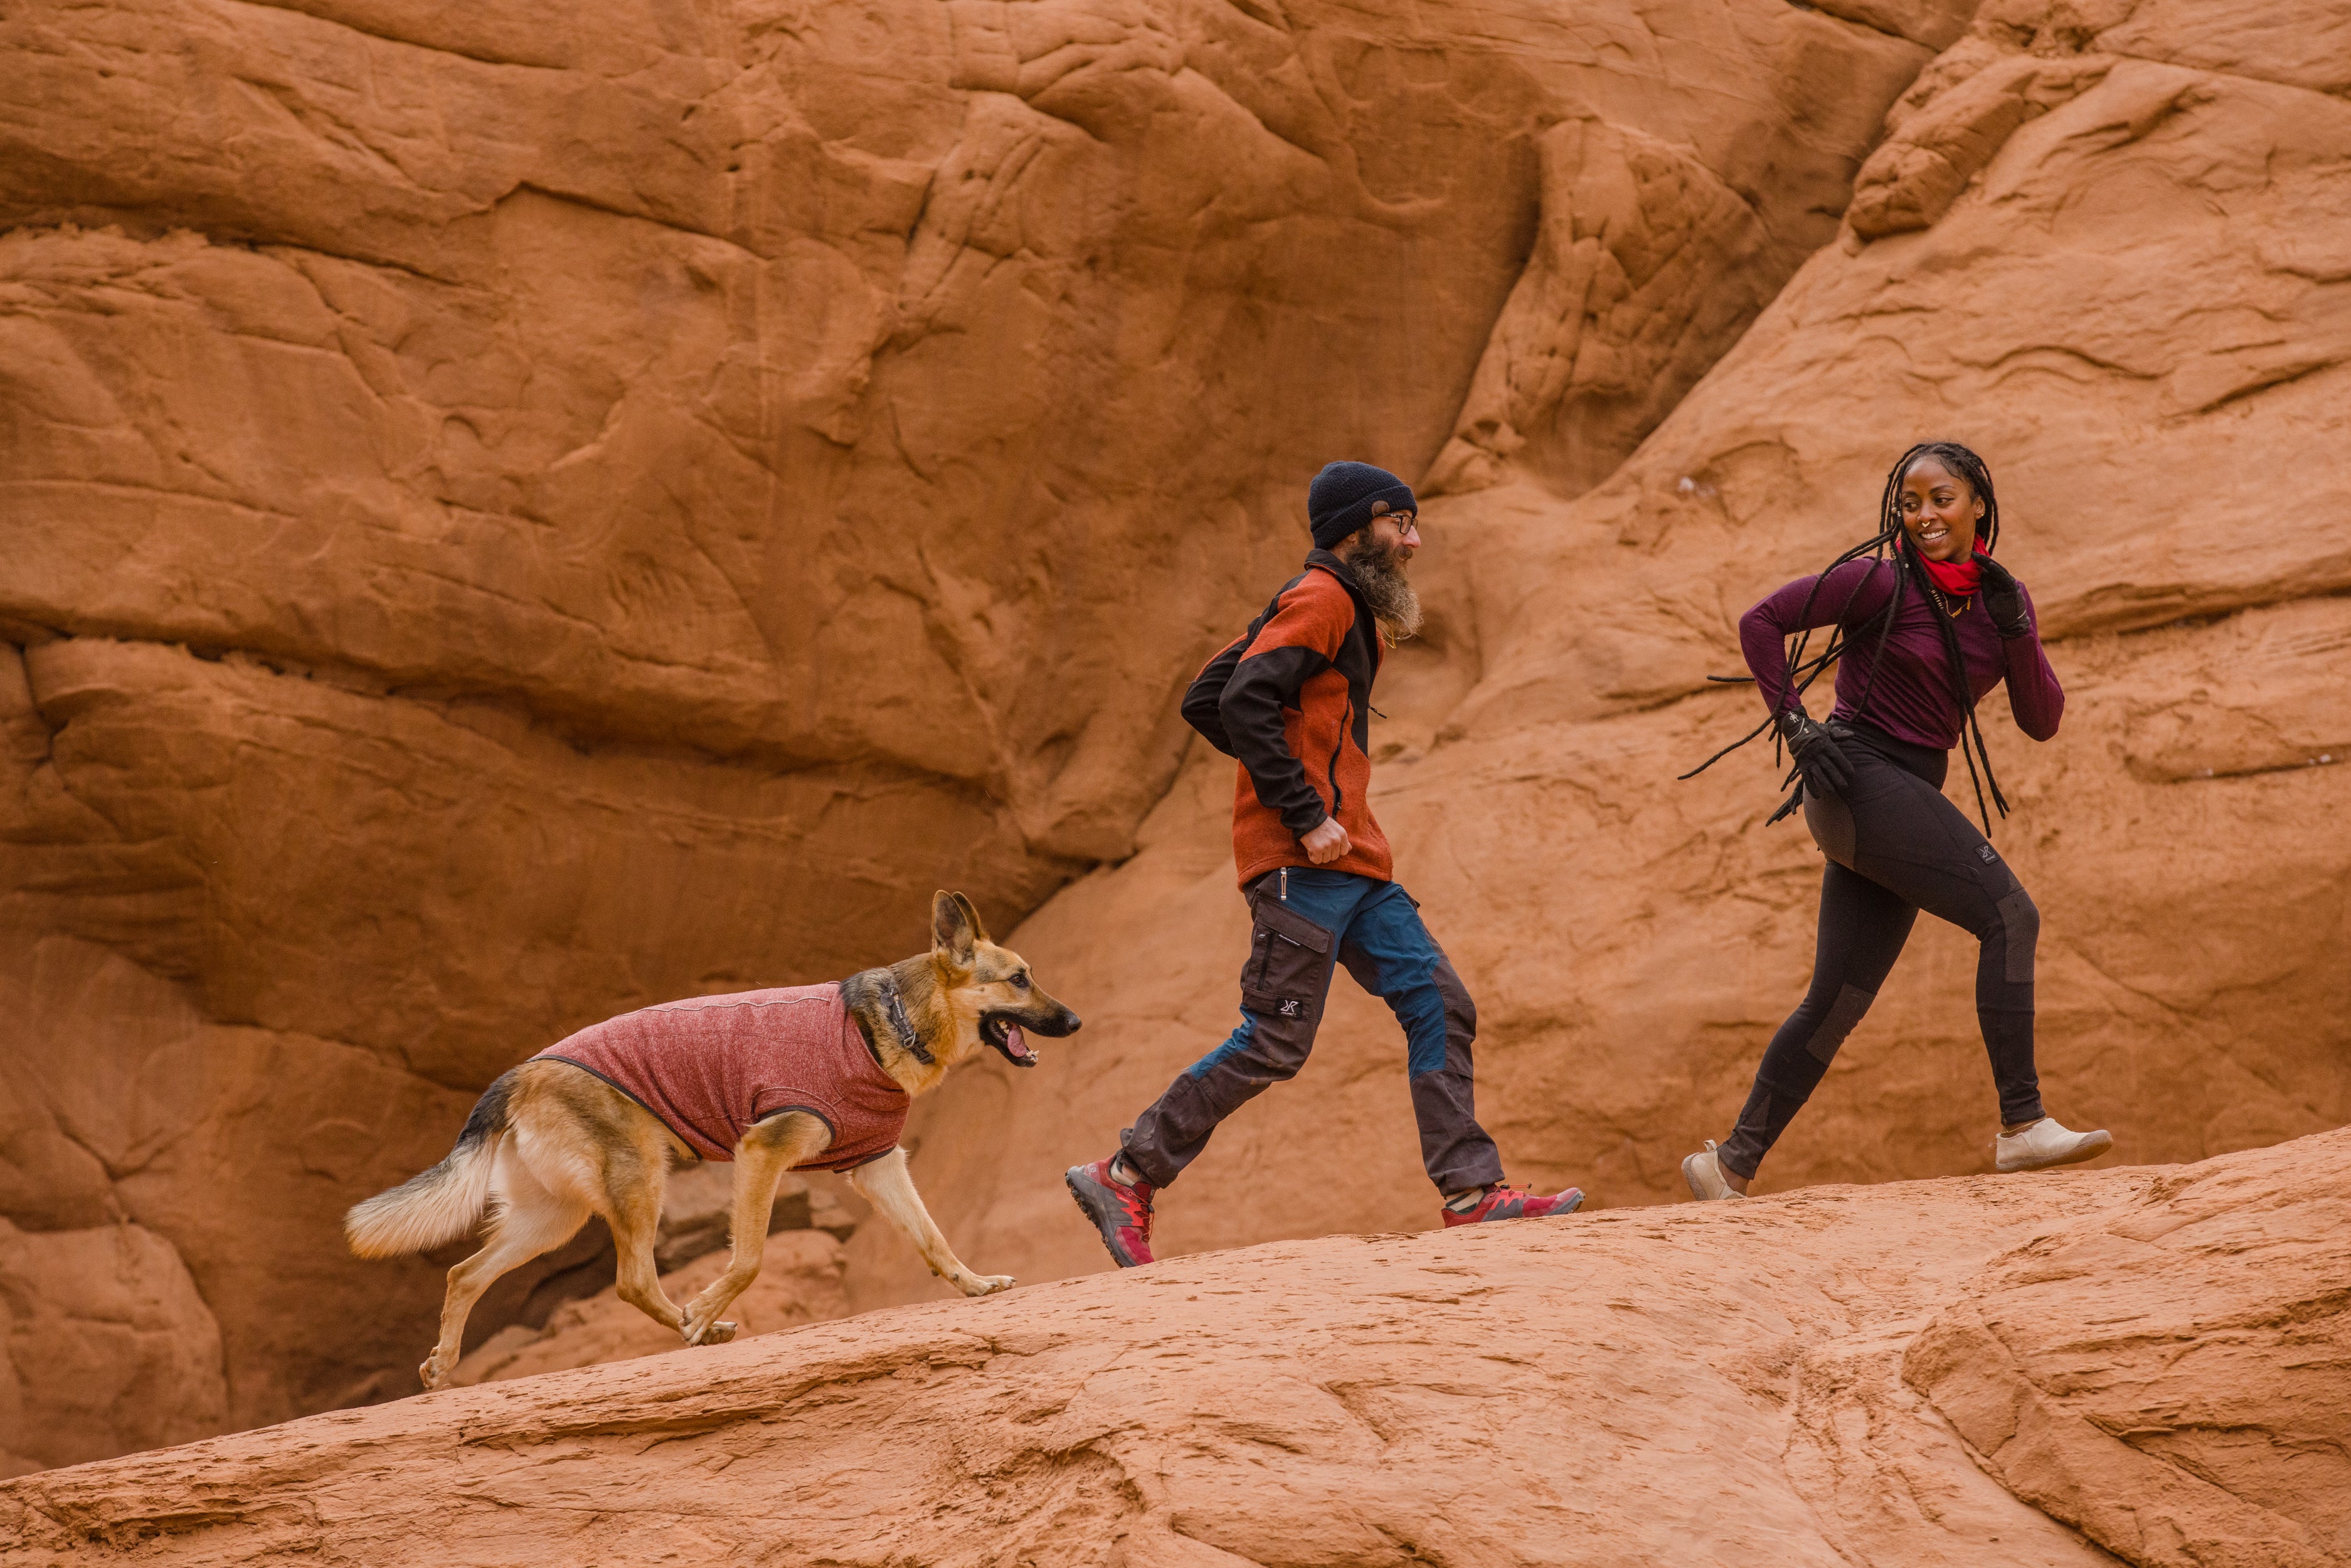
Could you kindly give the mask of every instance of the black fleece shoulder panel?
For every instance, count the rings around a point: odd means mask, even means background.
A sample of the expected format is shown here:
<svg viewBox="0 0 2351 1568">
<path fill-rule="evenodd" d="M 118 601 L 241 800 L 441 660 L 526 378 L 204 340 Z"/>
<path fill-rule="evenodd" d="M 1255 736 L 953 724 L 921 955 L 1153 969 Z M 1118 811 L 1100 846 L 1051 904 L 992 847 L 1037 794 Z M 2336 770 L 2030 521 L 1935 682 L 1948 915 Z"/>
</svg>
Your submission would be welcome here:
<svg viewBox="0 0 2351 1568">
<path fill-rule="evenodd" d="M 1330 812 L 1309 780 L 1302 762 L 1289 750 L 1284 733 L 1283 708 L 1297 706 L 1298 694 L 1304 682 L 1332 666 L 1330 659 L 1314 650 L 1301 645 L 1272 648 L 1239 662 L 1220 699 L 1218 711 L 1233 753 L 1248 770 L 1259 803 L 1276 813 L 1292 832 L 1302 836 L 1319 825 Z"/>
</svg>

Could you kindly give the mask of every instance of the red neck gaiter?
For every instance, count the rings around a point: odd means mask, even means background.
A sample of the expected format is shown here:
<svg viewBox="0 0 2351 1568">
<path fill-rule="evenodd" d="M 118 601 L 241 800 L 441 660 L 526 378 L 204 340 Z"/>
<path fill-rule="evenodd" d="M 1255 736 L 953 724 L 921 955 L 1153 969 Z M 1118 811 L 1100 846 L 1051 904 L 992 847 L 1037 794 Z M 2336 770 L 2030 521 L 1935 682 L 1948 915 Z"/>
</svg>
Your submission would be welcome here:
<svg viewBox="0 0 2351 1568">
<path fill-rule="evenodd" d="M 1977 558 L 1989 556 L 1991 552 L 1979 538 L 1969 559 L 1957 561 L 1937 561 L 1918 553 L 1917 558 L 1932 582 L 1946 595 L 1959 599 L 1973 597 L 1980 586 L 1980 571 Z"/>
</svg>

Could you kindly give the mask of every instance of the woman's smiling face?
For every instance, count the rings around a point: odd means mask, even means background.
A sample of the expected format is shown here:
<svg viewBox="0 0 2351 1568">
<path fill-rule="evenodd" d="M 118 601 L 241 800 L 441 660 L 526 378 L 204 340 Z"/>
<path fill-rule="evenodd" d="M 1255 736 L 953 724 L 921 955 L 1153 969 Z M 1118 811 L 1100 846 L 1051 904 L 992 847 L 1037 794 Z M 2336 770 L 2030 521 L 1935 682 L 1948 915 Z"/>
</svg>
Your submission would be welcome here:
<svg viewBox="0 0 2351 1568">
<path fill-rule="evenodd" d="M 1978 525 L 1985 512 L 1985 505 L 1966 480 L 1953 474 L 1939 458 L 1928 454 L 1914 463 L 1902 480 L 1900 505 L 1903 528 L 1921 555 L 1931 561 L 1967 560 L 1973 550 Z"/>
</svg>

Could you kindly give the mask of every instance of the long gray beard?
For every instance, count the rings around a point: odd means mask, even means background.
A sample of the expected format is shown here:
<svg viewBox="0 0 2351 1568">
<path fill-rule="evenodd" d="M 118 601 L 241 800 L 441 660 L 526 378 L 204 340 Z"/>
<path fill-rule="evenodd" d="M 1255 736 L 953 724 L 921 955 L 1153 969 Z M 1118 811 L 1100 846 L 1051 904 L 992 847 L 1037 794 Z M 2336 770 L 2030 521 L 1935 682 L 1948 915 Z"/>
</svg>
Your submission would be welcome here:
<svg viewBox="0 0 2351 1568">
<path fill-rule="evenodd" d="M 1348 563 L 1374 615 L 1393 643 L 1415 635 L 1422 626 L 1423 612 L 1417 594 L 1407 580 L 1394 550 L 1365 548 L 1351 557 Z"/>
</svg>

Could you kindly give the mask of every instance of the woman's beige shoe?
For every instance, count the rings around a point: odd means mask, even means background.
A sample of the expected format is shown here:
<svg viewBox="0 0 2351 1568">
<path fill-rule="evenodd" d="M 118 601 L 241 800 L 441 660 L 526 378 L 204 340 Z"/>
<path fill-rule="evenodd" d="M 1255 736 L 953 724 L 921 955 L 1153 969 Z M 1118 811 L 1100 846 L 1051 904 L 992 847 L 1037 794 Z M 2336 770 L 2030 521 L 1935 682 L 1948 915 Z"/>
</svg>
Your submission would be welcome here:
<svg viewBox="0 0 2351 1568">
<path fill-rule="evenodd" d="M 2104 1130 L 2078 1133 L 2069 1131 L 2053 1118 L 2045 1117 L 2015 1134 L 2000 1134 L 1995 1140 L 1996 1169 L 2006 1174 L 2064 1166 L 2095 1158 L 2113 1146 L 2111 1134 Z"/>
<path fill-rule="evenodd" d="M 1694 1197 L 1703 1201 L 1742 1198 L 1744 1195 L 1731 1188 L 1726 1180 L 1716 1152 L 1718 1144 L 1708 1139 L 1702 1151 L 1687 1155 L 1682 1163 L 1682 1172 Z"/>
</svg>

